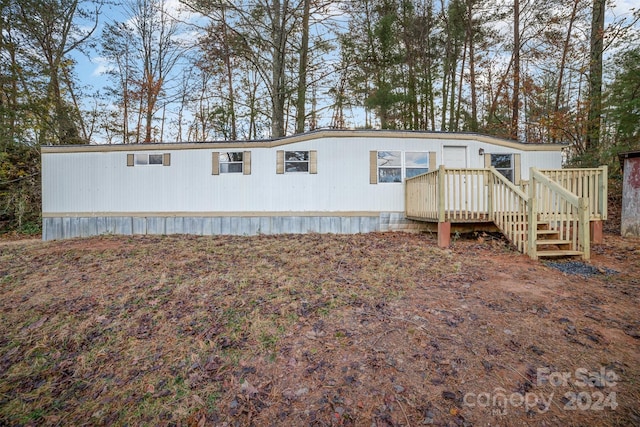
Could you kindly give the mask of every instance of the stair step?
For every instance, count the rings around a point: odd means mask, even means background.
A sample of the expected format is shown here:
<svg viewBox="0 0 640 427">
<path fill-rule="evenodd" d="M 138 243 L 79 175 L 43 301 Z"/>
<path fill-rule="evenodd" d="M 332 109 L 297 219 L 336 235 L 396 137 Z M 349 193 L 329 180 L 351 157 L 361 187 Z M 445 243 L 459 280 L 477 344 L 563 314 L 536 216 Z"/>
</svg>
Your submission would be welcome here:
<svg viewBox="0 0 640 427">
<path fill-rule="evenodd" d="M 537 253 L 538 257 L 552 257 L 575 256 L 580 256 L 584 255 L 583 252 L 579 251 L 571 250 L 538 250 Z"/>
<path fill-rule="evenodd" d="M 573 243 L 569 240 L 551 239 L 542 239 L 540 240 L 536 240 L 536 245 L 565 245 Z"/>
<path fill-rule="evenodd" d="M 549 234 L 557 234 L 560 232 L 557 230 L 548 230 L 544 229 L 546 230 L 536 230 L 536 233 L 540 235 Z"/>
</svg>

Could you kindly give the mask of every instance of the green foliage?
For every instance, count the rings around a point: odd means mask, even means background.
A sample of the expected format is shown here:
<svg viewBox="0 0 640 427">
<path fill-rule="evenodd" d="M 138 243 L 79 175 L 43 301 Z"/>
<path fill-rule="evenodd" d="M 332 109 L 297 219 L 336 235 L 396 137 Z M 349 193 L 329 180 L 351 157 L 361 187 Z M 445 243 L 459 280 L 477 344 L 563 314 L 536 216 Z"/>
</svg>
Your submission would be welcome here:
<svg viewBox="0 0 640 427">
<path fill-rule="evenodd" d="M 39 232 L 40 224 L 41 199 L 40 188 L 40 160 L 39 151 L 35 148 L 19 144 L 9 145 L 9 146 L 0 152 L 0 233 L 15 230 L 32 234 Z"/>
<path fill-rule="evenodd" d="M 621 180 L 621 173 L 618 155 L 623 152 L 640 149 L 640 45 L 621 52 L 613 60 L 614 73 L 612 81 L 605 92 L 604 107 L 605 112 L 604 116 L 603 137 L 599 146 L 586 151 L 572 160 L 572 165 L 583 167 L 594 167 L 605 164 L 609 166 L 610 177 Z"/>
<path fill-rule="evenodd" d="M 343 57 L 349 62 L 355 64 L 349 76 L 350 83 L 354 91 L 362 96 L 362 105 L 376 113 L 382 128 L 396 128 L 404 121 L 401 113 L 404 108 L 405 95 L 404 90 L 405 66 L 408 57 L 406 44 L 401 41 L 407 26 L 403 21 L 409 19 L 401 14 L 413 14 L 412 9 L 394 0 L 371 1 L 366 7 L 355 8 L 351 11 L 350 32 L 341 39 Z"/>
<path fill-rule="evenodd" d="M 615 77 L 607 92 L 606 101 L 608 108 L 607 118 L 612 126 L 615 145 L 620 145 L 628 147 L 640 147 L 640 45 L 635 48 L 625 51 L 618 55 L 615 60 L 616 72 Z"/>
<path fill-rule="evenodd" d="M 1 18 L 0 51 L 0 233 L 11 231 L 33 234 L 40 231 L 41 194 L 39 146 L 47 144 L 74 144 L 89 142 L 78 100 L 83 96 L 76 87 L 75 64 L 71 53 L 84 45 L 95 28 L 101 0 L 89 6 L 87 2 L 75 0 L 10 0 L 0 3 Z"/>
</svg>

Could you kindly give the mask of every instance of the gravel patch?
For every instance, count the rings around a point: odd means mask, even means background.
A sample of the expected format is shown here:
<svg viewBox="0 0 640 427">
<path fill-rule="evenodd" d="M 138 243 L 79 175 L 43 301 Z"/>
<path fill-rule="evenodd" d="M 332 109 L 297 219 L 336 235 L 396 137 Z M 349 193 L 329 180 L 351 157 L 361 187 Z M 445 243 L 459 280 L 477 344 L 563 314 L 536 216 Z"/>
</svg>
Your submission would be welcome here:
<svg viewBox="0 0 640 427">
<path fill-rule="evenodd" d="M 579 261 L 571 261 L 561 262 L 547 261 L 543 263 L 549 267 L 556 269 L 566 274 L 579 275 L 584 277 L 588 277 L 598 275 L 605 275 L 607 276 L 619 273 L 618 271 L 604 267 L 598 267 Z"/>
</svg>

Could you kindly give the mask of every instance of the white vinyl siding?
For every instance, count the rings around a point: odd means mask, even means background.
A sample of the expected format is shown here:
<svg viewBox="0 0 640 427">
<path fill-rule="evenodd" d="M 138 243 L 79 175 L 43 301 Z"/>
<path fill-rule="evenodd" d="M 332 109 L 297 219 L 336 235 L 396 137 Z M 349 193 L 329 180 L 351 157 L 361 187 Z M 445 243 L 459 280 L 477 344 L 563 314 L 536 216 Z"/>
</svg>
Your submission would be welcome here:
<svg viewBox="0 0 640 427">
<path fill-rule="evenodd" d="M 488 153 L 519 153 L 514 149 L 470 140 L 468 136 L 461 140 L 414 137 L 382 138 L 373 133 L 348 137 L 333 136 L 265 146 L 258 144 L 239 146 L 232 144 L 166 144 L 157 151 L 149 149 L 146 153 L 171 153 L 171 167 L 139 166 L 127 167 L 128 158 L 134 159 L 135 147 L 87 147 L 86 151 L 64 152 L 65 147 L 43 148 L 42 163 L 43 209 L 44 214 L 63 213 L 161 213 L 189 213 L 196 216 L 219 215 L 233 217 L 246 213 L 253 216 L 276 212 L 292 215 L 302 212 L 324 212 L 329 215 L 339 212 L 404 212 L 404 185 L 370 185 L 370 181 L 377 181 L 377 151 L 399 151 L 403 153 L 438 153 L 437 165 L 435 155 L 429 154 L 430 170 L 442 163 L 441 154 L 444 145 L 463 144 L 468 146 L 469 167 L 483 167 L 483 158 L 477 153 L 481 147 Z M 561 152 L 549 150 L 522 152 L 522 178 L 527 180 L 529 167 L 557 168 L 561 166 Z M 212 177 L 212 152 L 243 151 L 243 175 L 236 172 Z M 309 151 L 309 173 L 284 173 L 284 151 Z M 276 174 L 277 155 L 282 152 L 282 174 Z M 317 174 L 313 174 L 313 151 L 317 151 Z M 250 150 L 251 174 L 247 176 L 247 154 Z"/>
</svg>

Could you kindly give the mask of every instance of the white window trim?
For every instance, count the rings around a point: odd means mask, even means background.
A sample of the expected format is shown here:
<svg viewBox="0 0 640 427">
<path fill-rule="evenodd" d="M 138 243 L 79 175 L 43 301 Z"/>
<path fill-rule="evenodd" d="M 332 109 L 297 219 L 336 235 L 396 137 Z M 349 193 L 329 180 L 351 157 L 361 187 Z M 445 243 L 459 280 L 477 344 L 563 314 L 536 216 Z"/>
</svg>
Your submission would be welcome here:
<svg viewBox="0 0 640 427">
<path fill-rule="evenodd" d="M 407 169 L 427 169 L 425 173 L 430 171 L 429 164 L 430 166 L 430 158 L 431 153 L 429 151 L 401 150 L 376 150 L 376 162 L 379 158 L 377 153 L 384 152 L 400 152 L 400 157 L 401 161 L 399 166 L 381 166 L 376 164 L 377 182 L 380 184 L 400 184 L 404 183 L 407 178 L 406 173 Z M 407 168 L 406 153 L 416 153 L 425 154 L 427 157 L 427 163 L 425 168 L 420 168 L 412 166 Z M 380 180 L 380 169 L 396 169 L 400 167 L 401 176 L 401 180 L 397 181 L 389 182 Z"/>
<path fill-rule="evenodd" d="M 303 173 L 310 174 L 311 161 L 310 163 L 311 157 L 311 150 L 284 150 L 284 173 L 298 174 Z M 291 171 L 287 170 L 287 163 L 307 163 L 307 171 L 297 171 L 299 170 Z M 307 160 L 287 160 L 287 154 L 293 152 L 307 152 Z"/>
<path fill-rule="evenodd" d="M 426 169 L 426 172 L 420 173 L 426 173 L 430 171 L 429 165 L 430 165 L 430 151 L 415 151 L 411 150 L 409 151 L 404 151 L 402 158 L 403 162 L 402 173 L 402 179 L 403 181 L 407 179 L 406 174 L 406 169 Z M 417 167 L 415 166 L 407 167 L 406 156 L 407 153 L 411 153 L 426 154 L 426 167 Z"/>
<path fill-rule="evenodd" d="M 163 153 L 134 153 L 134 166 L 163 166 Z M 157 163 L 150 163 L 151 156 L 159 156 L 161 162 Z M 142 158 L 146 158 L 146 163 L 142 163 L 141 160 Z"/>
<path fill-rule="evenodd" d="M 510 182 L 515 182 L 516 178 L 515 162 L 515 158 L 514 153 L 490 153 L 491 158 L 490 159 L 490 163 L 493 167 L 493 156 L 510 156 L 510 168 L 499 168 L 495 167 L 495 170 L 500 173 L 508 179 L 501 171 L 507 171 L 507 170 L 511 171 L 511 177 Z"/>
<path fill-rule="evenodd" d="M 225 152 L 220 152 L 219 169 L 219 173 L 222 174 L 244 174 L 244 161 L 245 153 L 242 151 L 227 151 Z M 223 161 L 222 159 L 222 155 L 228 154 L 231 153 L 240 153 L 242 156 L 242 160 L 238 161 Z M 229 164 L 227 165 L 236 164 L 240 164 L 240 170 L 238 171 L 227 172 L 223 172 L 222 167 L 223 164 Z"/>
</svg>

